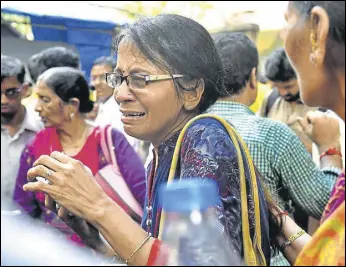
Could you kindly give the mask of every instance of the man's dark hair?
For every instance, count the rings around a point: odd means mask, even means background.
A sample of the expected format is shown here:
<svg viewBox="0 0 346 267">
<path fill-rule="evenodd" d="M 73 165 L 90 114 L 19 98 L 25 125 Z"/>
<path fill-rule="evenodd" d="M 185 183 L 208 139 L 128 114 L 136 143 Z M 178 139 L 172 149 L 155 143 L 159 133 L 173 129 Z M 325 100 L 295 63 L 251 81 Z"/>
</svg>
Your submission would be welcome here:
<svg viewBox="0 0 346 267">
<path fill-rule="evenodd" d="M 89 98 L 89 87 L 87 82 L 82 72 L 74 68 L 68 67 L 55 67 L 51 68 L 38 77 L 38 80 L 44 81 L 47 86 L 55 92 L 64 102 L 68 103 L 71 98 L 78 98 L 80 102 L 79 111 L 82 113 L 86 113 L 90 112 L 93 108 L 93 102 Z"/>
<path fill-rule="evenodd" d="M 250 78 L 252 69 L 258 68 L 259 60 L 258 51 L 256 46 L 253 41 L 243 33 L 231 32 L 227 33 L 220 33 L 213 36 L 215 41 L 216 46 L 220 54 L 225 74 L 224 75 L 224 83 L 227 94 L 222 96 L 230 96 L 239 94 L 242 92 Z"/>
<path fill-rule="evenodd" d="M 98 58 L 93 62 L 93 66 L 98 65 L 103 65 L 110 66 L 112 69 L 113 70 L 116 66 L 117 63 L 115 58 L 111 57 L 110 57 L 103 56 Z"/>
<path fill-rule="evenodd" d="M 39 53 L 34 55 L 30 58 L 28 64 L 28 68 L 32 79 L 35 83 L 38 77 L 47 70 L 54 67 L 71 67 L 79 70 L 80 64 L 80 59 L 78 54 L 72 50 L 64 47 L 52 47 L 44 50 Z"/>
<path fill-rule="evenodd" d="M 197 89 L 202 79 L 205 85 L 205 89 L 197 109 L 200 112 L 207 110 L 220 96 L 223 89 L 223 73 L 221 60 L 212 38 L 206 29 L 198 23 L 193 20 L 182 16 L 169 14 L 162 14 L 155 17 L 143 18 L 134 23 L 129 25 L 120 32 L 115 41 L 115 50 L 117 51 L 120 42 L 124 39 L 129 39 L 135 44 L 142 54 L 157 66 L 167 71 L 171 74 L 181 74 L 186 75 L 186 78 L 173 79 L 178 94 L 182 91 L 192 91 Z"/>
<path fill-rule="evenodd" d="M 329 30 L 327 51 L 326 62 L 328 66 L 333 67 L 341 68 L 345 69 L 345 1 L 290 1 L 294 8 L 298 11 L 306 23 L 311 21 L 310 15 L 312 9 L 316 6 L 322 7 L 327 13 L 329 18 Z"/>
<path fill-rule="evenodd" d="M 271 54 L 270 55 L 266 61 L 265 66 L 265 74 L 268 79 L 273 82 L 286 82 L 296 78 L 296 74 L 289 61 L 285 51 L 284 48 L 280 48 L 276 50 Z"/>
<path fill-rule="evenodd" d="M 23 84 L 24 83 L 25 73 L 25 69 L 24 65 L 19 59 L 5 55 L 1 54 L 1 84 L 5 78 L 12 77 L 16 77 L 19 83 Z"/>
</svg>

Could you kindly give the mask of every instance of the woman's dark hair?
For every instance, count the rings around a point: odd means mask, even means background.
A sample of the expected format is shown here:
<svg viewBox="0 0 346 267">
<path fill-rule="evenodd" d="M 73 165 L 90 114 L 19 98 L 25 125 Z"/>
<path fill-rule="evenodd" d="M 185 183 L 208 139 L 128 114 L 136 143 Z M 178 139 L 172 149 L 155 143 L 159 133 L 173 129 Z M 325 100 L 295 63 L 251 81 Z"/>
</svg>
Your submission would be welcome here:
<svg viewBox="0 0 346 267">
<path fill-rule="evenodd" d="M 309 19 L 311 10 L 316 6 L 323 8 L 328 14 L 330 23 L 329 28 L 329 36 L 327 53 L 331 53 L 331 56 L 327 57 L 331 64 L 341 67 L 345 68 L 345 1 L 289 1 L 293 6 L 304 18 Z"/>
<path fill-rule="evenodd" d="M 207 30 L 202 26 L 196 22 L 183 16 L 167 14 L 162 14 L 155 17 L 143 18 L 131 25 L 127 25 L 117 36 L 114 45 L 117 52 L 119 44 L 125 38 L 133 41 L 142 54 L 157 66 L 168 71 L 171 74 L 182 74 L 188 77 L 174 80 L 178 95 L 181 90 L 190 91 L 197 89 L 202 79 L 205 85 L 205 89 L 200 102 L 197 108 L 199 112 L 203 112 L 209 108 L 219 97 L 223 89 L 223 77 L 221 60 L 213 41 Z"/>
<path fill-rule="evenodd" d="M 270 243 L 273 253 L 272 257 L 277 256 L 279 252 L 280 245 L 278 241 L 278 237 L 284 238 L 282 233 L 283 225 L 285 218 L 280 216 L 275 215 L 282 213 L 278 205 L 279 199 L 278 195 L 274 192 L 270 192 L 268 185 L 263 181 L 265 181 L 263 175 L 259 171 L 255 165 L 255 170 L 258 177 L 264 193 L 269 212 L 269 231 Z"/>
<path fill-rule="evenodd" d="M 90 112 L 93 108 L 93 102 L 89 98 L 89 87 L 87 82 L 82 72 L 76 69 L 69 67 L 55 67 L 49 69 L 42 74 L 38 77 L 38 81 L 43 81 L 50 88 L 67 104 L 71 98 L 75 98 L 79 99 L 80 103 L 79 110 L 82 113 L 86 113 Z"/>
<path fill-rule="evenodd" d="M 329 17 L 330 23 L 329 30 L 330 38 L 340 43 L 345 45 L 345 1 L 291 1 L 295 8 L 303 15 L 310 14 L 311 10 L 316 6 L 319 6 L 326 10 Z"/>
</svg>

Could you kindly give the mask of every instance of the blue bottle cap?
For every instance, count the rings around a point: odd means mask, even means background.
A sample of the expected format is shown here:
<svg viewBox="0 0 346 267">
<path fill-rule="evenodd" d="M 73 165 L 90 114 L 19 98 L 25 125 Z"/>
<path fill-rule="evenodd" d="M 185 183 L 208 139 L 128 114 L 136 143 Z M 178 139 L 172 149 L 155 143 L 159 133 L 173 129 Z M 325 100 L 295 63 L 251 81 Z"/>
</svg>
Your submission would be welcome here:
<svg viewBox="0 0 346 267">
<path fill-rule="evenodd" d="M 221 204 L 221 201 L 219 195 L 217 183 L 213 179 L 197 178 L 183 178 L 185 179 L 175 181 L 169 184 L 165 184 L 160 187 L 160 204 L 165 212 L 177 212 L 188 213 L 194 210 L 198 210 L 203 211 L 211 207 L 214 207 Z"/>
</svg>

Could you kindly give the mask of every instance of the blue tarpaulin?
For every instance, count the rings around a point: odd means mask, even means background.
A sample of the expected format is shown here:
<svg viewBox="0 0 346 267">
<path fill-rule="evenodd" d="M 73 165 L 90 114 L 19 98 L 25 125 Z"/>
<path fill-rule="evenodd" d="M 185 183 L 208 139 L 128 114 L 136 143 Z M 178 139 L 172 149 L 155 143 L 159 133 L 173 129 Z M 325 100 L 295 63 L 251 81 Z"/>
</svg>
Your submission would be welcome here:
<svg viewBox="0 0 346 267">
<path fill-rule="evenodd" d="M 48 15 L 26 12 L 16 8 L 1 8 L 2 12 L 30 17 L 34 39 L 37 41 L 42 41 L 63 42 L 75 46 L 80 55 L 82 68 L 89 80 L 90 71 L 93 61 L 100 56 L 111 56 L 112 32 L 118 24 L 111 21 L 99 21 Z M 79 10 L 78 12 L 83 12 L 83 10 Z"/>
</svg>

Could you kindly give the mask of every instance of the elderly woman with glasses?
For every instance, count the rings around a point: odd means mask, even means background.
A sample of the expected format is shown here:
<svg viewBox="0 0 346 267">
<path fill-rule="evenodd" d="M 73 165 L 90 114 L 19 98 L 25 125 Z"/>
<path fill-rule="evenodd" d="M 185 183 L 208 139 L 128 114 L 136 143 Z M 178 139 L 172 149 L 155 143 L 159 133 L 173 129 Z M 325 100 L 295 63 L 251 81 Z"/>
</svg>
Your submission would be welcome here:
<svg viewBox="0 0 346 267">
<path fill-rule="evenodd" d="M 27 181 L 27 173 L 39 157 L 50 154 L 54 151 L 61 151 L 65 154 L 81 162 L 88 167 L 93 175 L 104 173 L 105 167 L 111 163 L 108 156 L 111 152 L 116 160 L 111 165 L 119 170 L 118 179 L 122 178 L 137 203 L 136 213 L 130 209 L 126 209 L 135 221 L 140 222 L 144 203 L 145 189 L 145 170 L 139 157 L 127 141 L 124 135 L 119 131 L 108 126 L 102 127 L 92 125 L 85 120 L 85 114 L 93 108 L 93 103 L 89 99 L 89 88 L 83 74 L 78 70 L 68 67 L 56 67 L 45 71 L 38 79 L 36 89 L 38 100 L 35 108 L 42 119 L 45 128 L 36 135 L 33 141 L 26 146 L 21 156 L 19 172 L 17 178 L 13 197 L 15 203 L 19 204 L 23 211 L 35 218 L 40 218 L 47 223 L 63 232 L 69 240 L 81 245 L 88 242 L 84 241 L 53 213 L 49 212 L 45 205 L 45 196 L 42 192 L 32 193 L 23 191 L 23 186 Z M 114 196 L 115 183 L 115 176 L 102 176 L 105 180 L 98 180 L 108 195 Z M 104 149 L 103 140 L 110 138 L 112 139 L 112 150 Z M 89 191 L 86 184 L 81 184 L 79 187 Z"/>
<path fill-rule="evenodd" d="M 194 21 L 178 15 L 160 15 L 153 18 L 143 19 L 123 30 L 117 37 L 117 65 L 113 72 L 106 75 L 107 83 L 115 89 L 115 97 L 120 106 L 125 133 L 140 139 L 151 142 L 154 146 L 152 162 L 148 165 L 145 209 L 141 227 L 137 226 L 117 205 L 108 198 L 82 164 L 58 152 L 52 152 L 51 157 L 40 158 L 28 172 L 28 176 L 31 181 L 37 176 L 43 176 L 51 181 L 50 185 L 39 183 L 30 183 L 24 186 L 25 191 L 44 191 L 48 196 L 46 202 L 49 208 L 54 203 L 53 199 L 65 208 L 59 210 L 58 215 L 69 221 L 69 225 L 81 234 L 99 232 L 106 238 L 110 246 L 104 244 L 98 235 L 85 235 L 94 240 L 93 247 L 104 254 L 111 256 L 116 254 L 127 263 L 135 265 L 153 264 L 160 244 L 158 240 L 161 212 L 158 201 L 158 190 L 161 185 L 167 182 L 174 151 L 179 134 L 186 123 L 209 108 L 222 93 L 223 87 L 222 64 L 211 36 L 203 27 Z M 213 179 L 217 181 L 222 204 L 217 210 L 235 251 L 242 258 L 244 254 L 244 245 L 242 239 L 242 231 L 239 166 L 234 145 L 222 124 L 210 118 L 204 118 L 196 121 L 189 127 L 182 142 L 181 155 L 176 174 L 177 178 L 199 177 L 202 181 L 206 179 Z M 259 196 L 262 242 L 259 246 L 267 263 L 270 259 L 269 220 L 268 205 L 273 205 L 266 201 L 263 189 L 259 185 L 258 192 Z M 249 205 L 249 222 L 252 229 L 254 218 L 252 192 L 246 194 Z M 86 232 L 81 230 L 80 223 L 89 227 Z M 51 169 L 51 176 L 45 175 Z M 246 175 L 247 183 L 251 182 Z"/>
</svg>

